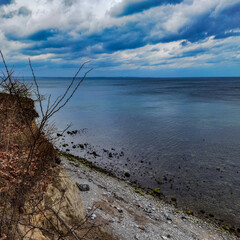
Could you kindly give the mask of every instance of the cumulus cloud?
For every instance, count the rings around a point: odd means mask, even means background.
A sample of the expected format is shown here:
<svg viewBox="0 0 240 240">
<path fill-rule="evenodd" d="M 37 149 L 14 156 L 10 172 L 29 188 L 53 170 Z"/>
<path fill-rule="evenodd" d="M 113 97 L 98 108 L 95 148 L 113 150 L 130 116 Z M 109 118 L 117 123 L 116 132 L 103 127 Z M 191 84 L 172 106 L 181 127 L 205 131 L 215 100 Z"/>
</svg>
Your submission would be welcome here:
<svg viewBox="0 0 240 240">
<path fill-rule="evenodd" d="M 35 62 L 45 60 L 57 64 L 64 61 L 73 64 L 82 59 L 93 59 L 97 66 L 112 69 L 118 68 L 145 69 L 155 69 L 162 66 L 166 67 L 179 68 L 200 64 L 209 65 L 220 64 L 219 57 L 223 61 L 229 61 L 235 63 L 239 58 L 239 48 L 238 44 L 240 33 L 240 0 L 164 0 L 160 1 L 140 0 L 37 0 L 31 1 L 27 0 L 2 0 L 0 6 L 0 32 L 1 48 L 8 53 L 15 52 L 10 55 L 11 61 L 21 61 L 30 55 Z M 221 53 L 219 50 L 223 51 L 228 54 Z"/>
</svg>

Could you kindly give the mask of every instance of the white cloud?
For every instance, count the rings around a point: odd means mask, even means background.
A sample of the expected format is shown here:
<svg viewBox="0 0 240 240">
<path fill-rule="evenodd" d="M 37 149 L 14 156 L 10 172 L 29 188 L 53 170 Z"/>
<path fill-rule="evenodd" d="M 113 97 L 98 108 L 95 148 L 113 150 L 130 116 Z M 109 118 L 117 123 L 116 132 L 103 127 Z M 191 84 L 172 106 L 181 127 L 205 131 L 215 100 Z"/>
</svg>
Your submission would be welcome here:
<svg viewBox="0 0 240 240">
<path fill-rule="evenodd" d="M 217 40 L 211 37 L 204 41 L 194 43 L 190 43 L 184 47 L 182 45 L 182 40 L 168 43 L 161 43 L 153 45 L 147 45 L 143 47 L 136 49 L 120 51 L 116 52 L 112 54 L 104 54 L 100 55 L 96 61 L 107 62 L 111 59 L 112 62 L 117 63 L 117 68 L 123 69 L 127 69 L 128 67 L 136 69 L 140 68 L 145 69 L 158 69 L 162 67 L 167 68 L 184 68 L 192 66 L 197 67 L 210 66 L 215 64 L 216 61 L 219 64 L 231 64 L 233 59 L 239 58 L 240 46 L 239 47 L 240 37 Z M 198 55 L 192 56 L 185 55 L 186 53 L 201 50 L 203 49 L 203 52 L 200 51 Z M 238 50 L 233 55 L 231 52 L 230 47 L 235 46 Z M 112 68 L 110 64 L 109 68 Z"/>
<path fill-rule="evenodd" d="M 239 49 L 238 45 L 239 37 L 235 37 L 219 40 L 208 38 L 202 41 L 198 41 L 191 43 L 184 47 L 181 44 L 182 40 L 172 41 L 165 43 L 152 44 L 151 39 L 160 39 L 172 34 L 179 34 L 183 28 L 187 28 L 196 21 L 201 16 L 206 13 L 212 13 L 213 17 L 218 15 L 222 10 L 237 3 L 240 3 L 240 0 L 186 0 L 179 4 L 175 5 L 166 5 L 152 8 L 140 13 L 118 18 L 113 17 L 110 13 L 112 11 L 119 11 L 116 6 L 124 7 L 129 0 L 30 0 L 15 0 L 13 4 L 0 7 L 0 36 L 1 48 L 12 61 L 20 61 L 29 56 L 22 54 L 22 49 L 33 46 L 33 42 L 29 41 L 22 41 L 21 38 L 28 36 L 41 30 L 52 29 L 57 29 L 67 35 L 67 37 L 75 40 L 82 39 L 86 36 L 96 33 L 101 33 L 105 29 L 114 27 L 119 28 L 123 28 L 128 24 L 132 23 L 133 29 L 128 30 L 133 32 L 138 28 L 143 29 L 143 35 L 141 40 L 147 44 L 142 47 L 130 50 L 124 50 L 108 53 L 96 54 L 90 57 L 96 62 L 108 62 L 117 64 L 122 68 L 158 68 L 162 65 L 175 68 L 203 64 L 211 64 L 217 59 L 220 61 L 231 61 L 235 59 L 239 59 Z M 70 56 L 73 52 L 59 53 L 54 53 L 50 52 L 38 53 L 31 58 L 34 60 L 43 61 L 64 62 L 64 57 Z M 100 42 L 86 47 L 86 56 L 93 51 L 102 51 L 104 43 Z M 200 52 L 194 56 L 183 56 L 187 51 L 196 51 L 199 49 L 206 49 L 206 52 Z M 29 14 L 17 14 L 18 10 L 23 7 L 29 10 Z M 109 36 L 113 42 L 122 36 Z M 15 40 L 10 40 L 5 36 L 17 36 Z M 238 33 L 239 28 L 230 30 L 228 32 Z M 80 59 L 72 59 L 72 64 Z"/>
</svg>

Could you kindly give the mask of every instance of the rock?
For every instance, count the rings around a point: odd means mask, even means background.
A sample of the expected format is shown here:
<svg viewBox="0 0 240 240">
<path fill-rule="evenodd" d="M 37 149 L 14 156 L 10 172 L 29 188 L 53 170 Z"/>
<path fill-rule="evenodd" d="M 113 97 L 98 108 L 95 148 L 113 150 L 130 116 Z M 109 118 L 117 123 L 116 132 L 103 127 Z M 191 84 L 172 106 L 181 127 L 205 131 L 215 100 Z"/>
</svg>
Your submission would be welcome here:
<svg viewBox="0 0 240 240">
<path fill-rule="evenodd" d="M 59 156 L 56 156 L 55 159 L 55 163 L 59 165 L 61 164 L 61 160 Z"/>
<path fill-rule="evenodd" d="M 161 192 L 160 188 L 156 188 L 153 190 L 155 192 L 153 193 L 160 194 Z"/>
<path fill-rule="evenodd" d="M 100 157 L 100 155 L 95 152 L 97 151 L 93 151 L 91 154 L 95 156 L 93 157 Z"/>
<path fill-rule="evenodd" d="M 110 159 L 111 157 L 112 159 L 113 155 L 110 151 L 109 156 Z"/>
<path fill-rule="evenodd" d="M 52 206 L 53 211 L 58 212 L 59 217 L 66 223 L 69 225 L 73 218 L 79 221 L 84 221 L 86 214 L 83 205 L 80 193 L 76 184 L 71 180 L 63 169 L 59 167 L 55 169 L 55 175 L 56 177 L 52 179 L 52 183 L 48 185 L 47 190 L 43 196 L 42 207 L 48 206 Z M 42 214 L 34 217 L 34 221 L 42 222 Z M 40 236 L 34 237 L 29 233 L 32 239 L 42 239 Z M 53 216 L 50 212 L 48 215 L 49 219 L 52 215 Z M 44 221 L 44 224 L 48 222 Z M 68 214 L 71 213 L 71 216 Z M 29 206 L 29 210 L 31 209 Z M 62 230 L 62 228 L 59 229 Z M 31 239 L 30 238 L 25 239 Z"/>
<path fill-rule="evenodd" d="M 119 213 L 123 213 L 123 210 L 119 208 L 117 208 L 117 209 Z"/>
<path fill-rule="evenodd" d="M 140 237 L 137 233 L 135 236 L 135 240 L 139 240 L 140 238 Z"/>
<path fill-rule="evenodd" d="M 138 227 L 140 229 L 144 231 L 146 230 L 145 226 L 142 225 Z"/>
<path fill-rule="evenodd" d="M 151 232 L 147 229 L 144 231 L 147 233 Z"/>
<path fill-rule="evenodd" d="M 165 218 L 169 221 L 172 221 L 172 218 L 169 216 L 165 214 L 164 213 Z"/>
<path fill-rule="evenodd" d="M 125 172 L 125 174 L 124 174 L 126 177 L 130 177 L 130 173 L 129 172 Z"/>
<path fill-rule="evenodd" d="M 92 214 L 90 218 L 93 220 L 97 217 L 96 214 Z"/>
<path fill-rule="evenodd" d="M 82 149 L 84 149 L 84 145 L 83 144 L 79 144 L 79 147 Z"/>
<path fill-rule="evenodd" d="M 90 189 L 89 185 L 87 184 L 82 184 L 76 183 L 76 184 L 78 187 L 80 191 L 89 191 Z"/>
<path fill-rule="evenodd" d="M 35 228 L 31 229 L 30 227 L 19 225 L 18 227 L 18 231 L 22 234 L 20 235 L 24 235 L 24 238 L 22 239 L 34 239 L 43 240 L 47 240 L 50 238 L 46 238 L 43 234 L 39 229 L 33 229 Z M 4 240 L 8 238 L 4 238 L 4 235 L 2 235 L 2 238 L 1 236 L 0 240 Z"/>
<path fill-rule="evenodd" d="M 177 201 L 175 197 L 171 197 L 171 201 L 176 202 Z"/>
<path fill-rule="evenodd" d="M 162 238 L 163 240 L 167 240 L 169 239 L 165 236 L 162 236 Z"/>
</svg>

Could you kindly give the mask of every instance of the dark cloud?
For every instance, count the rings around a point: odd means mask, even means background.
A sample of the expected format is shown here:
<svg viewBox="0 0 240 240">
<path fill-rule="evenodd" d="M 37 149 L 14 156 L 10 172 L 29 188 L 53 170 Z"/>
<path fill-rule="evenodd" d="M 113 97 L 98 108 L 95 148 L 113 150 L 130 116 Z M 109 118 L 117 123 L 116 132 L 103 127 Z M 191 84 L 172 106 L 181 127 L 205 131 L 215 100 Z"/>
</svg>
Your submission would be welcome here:
<svg viewBox="0 0 240 240">
<path fill-rule="evenodd" d="M 58 30 L 56 29 L 45 29 L 47 30 L 42 30 L 35 33 L 27 37 L 28 40 L 36 41 L 40 41 L 47 40 L 47 39 L 52 37 L 56 35 L 58 32 Z"/>
<path fill-rule="evenodd" d="M 2 5 L 6 5 L 10 4 L 14 2 L 14 0 L 0 0 L 0 8 Z"/>
<path fill-rule="evenodd" d="M 171 57 L 170 58 L 170 59 L 174 59 L 183 58 L 195 56 L 201 55 L 207 52 L 209 50 L 205 48 L 199 48 L 192 50 L 188 50 L 183 52 L 179 55 Z"/>
<path fill-rule="evenodd" d="M 162 28 L 159 34 L 151 35 L 150 33 L 157 23 L 156 20 L 151 20 L 147 22 L 138 18 L 133 22 L 127 23 L 123 26 L 115 27 L 103 30 L 102 32 L 97 35 L 88 36 L 86 41 L 92 42 L 92 39 L 103 43 L 104 49 L 107 52 L 111 52 L 128 49 L 134 49 L 150 44 L 165 43 L 174 41 L 183 40 L 182 47 L 192 42 L 192 43 L 201 41 L 212 36 L 216 38 L 227 38 L 231 36 L 240 36 L 240 2 L 227 8 L 213 15 L 215 8 L 209 10 L 201 15 L 191 19 L 190 23 L 186 24 L 175 33 L 170 33 Z M 200 53 L 193 52 L 192 51 L 192 55 Z"/>
<path fill-rule="evenodd" d="M 155 7 L 168 4 L 177 4 L 183 1 L 184 0 L 161 0 L 157 1 L 147 0 L 137 0 L 139 1 L 134 0 L 130 1 L 124 0 L 124 1 L 120 3 L 116 6 L 114 6 L 110 12 L 111 15 L 117 17 L 121 17 L 134 14 L 137 13 L 139 13 L 149 9 Z"/>
</svg>

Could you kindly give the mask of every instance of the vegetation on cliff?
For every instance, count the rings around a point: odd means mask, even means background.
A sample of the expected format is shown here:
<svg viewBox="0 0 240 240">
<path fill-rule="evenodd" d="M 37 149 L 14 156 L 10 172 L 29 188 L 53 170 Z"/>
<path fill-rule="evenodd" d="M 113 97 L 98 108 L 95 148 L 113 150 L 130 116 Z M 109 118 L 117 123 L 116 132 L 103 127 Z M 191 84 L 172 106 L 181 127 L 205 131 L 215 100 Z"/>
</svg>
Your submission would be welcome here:
<svg viewBox="0 0 240 240">
<path fill-rule="evenodd" d="M 47 106 L 45 111 L 42 102 L 42 97 L 39 91 L 38 85 L 30 60 L 28 61 L 33 74 L 34 86 L 28 85 L 14 78 L 14 72 L 8 69 L 6 62 L 1 51 L 0 52 L 5 69 L 0 80 L 0 86 L 2 91 L 0 94 L 0 239 L 82 239 L 85 233 L 82 229 L 86 221 L 80 195 L 77 190 L 75 183 L 71 182 L 65 174 L 57 165 L 59 162 L 59 158 L 55 149 L 51 142 L 56 136 L 54 129 L 49 123 L 49 119 L 57 112 L 66 105 L 78 88 L 86 76 L 89 71 L 85 73 L 83 77 L 79 79 L 77 77 L 84 65 L 81 66 L 67 88 L 65 94 L 52 102 L 49 96 L 47 100 Z M 40 105 L 40 115 L 35 110 L 35 102 Z"/>
</svg>

